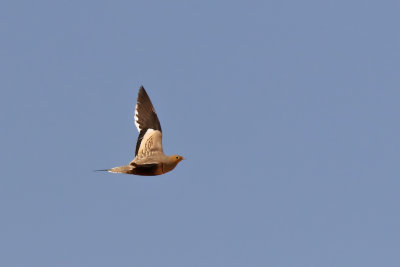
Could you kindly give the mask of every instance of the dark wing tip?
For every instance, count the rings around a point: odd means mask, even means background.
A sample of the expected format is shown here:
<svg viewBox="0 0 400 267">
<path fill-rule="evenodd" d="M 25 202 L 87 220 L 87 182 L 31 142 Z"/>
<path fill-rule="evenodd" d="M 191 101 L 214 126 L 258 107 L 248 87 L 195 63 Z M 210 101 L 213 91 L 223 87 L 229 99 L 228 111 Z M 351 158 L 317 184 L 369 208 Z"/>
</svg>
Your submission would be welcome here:
<svg viewBox="0 0 400 267">
<path fill-rule="evenodd" d="M 143 86 L 141 86 L 138 93 L 137 103 L 136 108 L 136 112 L 137 114 L 135 119 L 137 124 L 139 125 L 140 130 L 148 129 L 150 128 L 156 130 L 162 131 L 160 123 L 158 117 L 150 99 L 146 91 Z"/>
</svg>

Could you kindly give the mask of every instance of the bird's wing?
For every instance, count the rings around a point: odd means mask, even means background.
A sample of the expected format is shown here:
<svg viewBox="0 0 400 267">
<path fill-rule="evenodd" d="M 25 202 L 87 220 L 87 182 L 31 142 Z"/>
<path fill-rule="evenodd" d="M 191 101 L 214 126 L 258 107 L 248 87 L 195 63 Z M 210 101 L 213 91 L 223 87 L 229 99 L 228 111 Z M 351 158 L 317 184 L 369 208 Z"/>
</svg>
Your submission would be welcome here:
<svg viewBox="0 0 400 267">
<path fill-rule="evenodd" d="M 135 124 L 139 132 L 139 136 L 137 142 L 135 152 L 135 156 L 140 158 L 145 157 L 157 153 L 163 153 L 162 144 L 162 132 L 160 123 L 155 110 L 148 95 L 142 85 L 139 90 L 135 112 Z"/>
</svg>

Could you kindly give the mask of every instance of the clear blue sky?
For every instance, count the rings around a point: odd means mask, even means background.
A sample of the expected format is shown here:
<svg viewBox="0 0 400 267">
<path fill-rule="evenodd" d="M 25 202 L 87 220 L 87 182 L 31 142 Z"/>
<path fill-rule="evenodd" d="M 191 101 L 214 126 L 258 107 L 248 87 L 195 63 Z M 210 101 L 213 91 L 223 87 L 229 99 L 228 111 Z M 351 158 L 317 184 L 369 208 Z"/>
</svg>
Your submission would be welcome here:
<svg viewBox="0 0 400 267">
<path fill-rule="evenodd" d="M 400 75 L 400 5 L 398 1 L 48 1 L 5 1 L 0 2 L 0 167 L 0 266 L 146 266 L 294 266 L 341 266 L 400 266 L 400 173 L 399 169 L 400 147 Z M 132 161 L 137 135 L 132 119 L 138 88 L 144 84 L 159 115 L 164 133 L 164 149 L 167 154 L 180 154 L 188 158 L 172 172 L 157 178 L 92 172 L 96 170 L 122 165 Z"/>
</svg>

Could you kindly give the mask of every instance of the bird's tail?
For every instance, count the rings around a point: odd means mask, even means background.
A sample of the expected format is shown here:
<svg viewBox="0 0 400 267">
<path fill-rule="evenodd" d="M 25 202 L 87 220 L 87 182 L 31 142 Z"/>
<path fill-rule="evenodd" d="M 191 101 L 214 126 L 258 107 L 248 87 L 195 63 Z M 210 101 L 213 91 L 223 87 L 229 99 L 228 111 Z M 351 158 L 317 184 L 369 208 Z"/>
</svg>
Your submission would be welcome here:
<svg viewBox="0 0 400 267">
<path fill-rule="evenodd" d="M 96 172 L 107 172 L 111 169 L 102 169 L 100 170 L 93 170 Z"/>
</svg>

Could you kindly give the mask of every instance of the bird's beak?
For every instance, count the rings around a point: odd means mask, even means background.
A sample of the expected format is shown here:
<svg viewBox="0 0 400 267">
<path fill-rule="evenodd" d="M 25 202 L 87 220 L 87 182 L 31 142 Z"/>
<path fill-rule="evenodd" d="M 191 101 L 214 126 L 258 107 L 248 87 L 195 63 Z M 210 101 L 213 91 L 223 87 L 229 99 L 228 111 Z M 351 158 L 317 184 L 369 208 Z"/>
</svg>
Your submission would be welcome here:
<svg viewBox="0 0 400 267">
<path fill-rule="evenodd" d="M 186 160 L 186 158 L 184 157 L 182 157 L 182 160 Z"/>
</svg>

